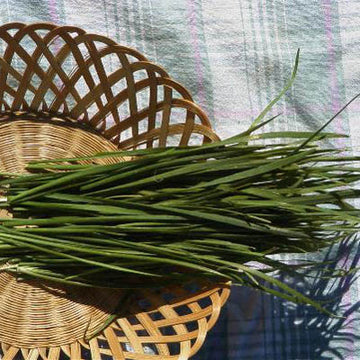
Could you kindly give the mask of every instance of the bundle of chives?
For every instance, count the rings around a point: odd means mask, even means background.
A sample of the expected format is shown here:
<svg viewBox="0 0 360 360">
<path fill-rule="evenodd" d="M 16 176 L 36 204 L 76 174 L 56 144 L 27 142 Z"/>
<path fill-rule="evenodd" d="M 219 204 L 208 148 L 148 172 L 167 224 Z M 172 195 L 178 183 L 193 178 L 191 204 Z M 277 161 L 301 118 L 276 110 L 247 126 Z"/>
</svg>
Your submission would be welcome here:
<svg viewBox="0 0 360 360">
<path fill-rule="evenodd" d="M 321 132 L 324 126 L 315 133 L 301 132 L 252 133 L 277 117 L 261 122 L 266 113 L 290 86 L 295 76 L 298 57 L 291 80 L 277 98 L 264 110 L 247 131 L 224 141 L 200 146 L 139 150 L 100 154 L 86 159 L 110 156 L 130 156 L 135 160 L 108 165 L 80 165 L 82 158 L 41 161 L 29 164 L 27 175 L 3 174 L 0 184 L 7 199 L 0 204 L 15 216 L 11 219 L 1 219 L 0 232 L 1 259 L 7 270 L 21 276 L 81 286 L 134 288 L 147 286 L 152 287 L 204 277 L 219 280 L 231 280 L 235 283 L 253 287 L 295 302 L 308 303 L 322 310 L 321 305 L 279 281 L 274 274 L 277 270 L 293 273 L 293 267 L 269 256 L 282 253 L 304 253 L 318 250 L 357 232 L 359 210 L 350 204 L 349 200 L 358 197 L 360 191 L 354 185 L 360 178 L 360 168 L 355 166 L 360 159 L 356 156 L 342 155 L 342 150 L 321 146 L 326 140 L 344 135 Z M 269 142 L 261 145 L 257 140 L 277 139 L 276 144 Z"/>
</svg>

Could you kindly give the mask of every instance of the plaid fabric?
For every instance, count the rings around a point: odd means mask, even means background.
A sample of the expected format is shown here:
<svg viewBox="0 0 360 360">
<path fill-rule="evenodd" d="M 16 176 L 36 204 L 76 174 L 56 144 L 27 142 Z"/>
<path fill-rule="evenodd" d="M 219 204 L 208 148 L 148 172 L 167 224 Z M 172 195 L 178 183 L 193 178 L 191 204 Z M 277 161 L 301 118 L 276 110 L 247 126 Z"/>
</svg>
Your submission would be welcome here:
<svg viewBox="0 0 360 360">
<path fill-rule="evenodd" d="M 282 118 L 271 125 L 271 130 L 302 129 L 315 130 L 359 90 L 360 69 L 358 55 L 360 48 L 360 3 L 355 0 L 329 0 L 313 1 L 289 0 L 99 0 L 1 0 L 0 5 L 0 22 L 19 21 L 27 22 L 44 21 L 77 25 L 89 31 L 106 35 L 125 45 L 132 46 L 145 54 L 151 60 L 165 67 L 175 79 L 186 86 L 209 115 L 218 134 L 225 138 L 245 129 L 252 120 L 279 91 L 290 74 L 297 47 L 301 48 L 300 66 L 295 85 L 275 108 L 274 113 L 282 112 Z M 346 315 L 343 319 L 331 319 L 305 306 L 294 306 L 283 301 L 242 288 L 234 288 L 230 299 L 217 325 L 210 333 L 206 344 L 193 359 L 199 360 L 292 359 L 360 359 L 359 322 L 359 283 L 349 277 L 336 282 L 319 279 L 319 273 L 309 281 L 296 280 L 292 285 L 318 299 L 332 301 L 328 306 L 332 311 Z M 359 102 L 351 105 L 332 125 L 332 129 L 350 134 L 350 140 L 337 142 L 341 145 L 352 145 L 355 151 L 360 144 Z M 331 251 L 342 267 L 356 264 L 359 250 L 355 243 L 348 242 Z M 329 254 L 316 254 L 315 259 L 321 259 Z M 353 256 L 344 257 L 349 250 Z"/>
</svg>

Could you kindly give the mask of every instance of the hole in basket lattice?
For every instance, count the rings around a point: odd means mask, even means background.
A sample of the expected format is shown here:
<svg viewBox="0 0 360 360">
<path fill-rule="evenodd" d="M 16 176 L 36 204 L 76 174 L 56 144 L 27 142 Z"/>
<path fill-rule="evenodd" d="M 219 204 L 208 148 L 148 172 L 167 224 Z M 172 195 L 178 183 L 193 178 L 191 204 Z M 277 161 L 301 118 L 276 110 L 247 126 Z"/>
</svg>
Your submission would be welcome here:
<svg viewBox="0 0 360 360">
<path fill-rule="evenodd" d="M 26 68 L 27 68 L 27 64 L 25 62 L 19 55 L 15 53 L 12 58 L 11 63 L 11 65 L 18 73 L 23 74 Z"/>
<path fill-rule="evenodd" d="M 179 316 L 183 316 L 185 315 L 192 314 L 192 312 L 189 307 L 185 305 L 181 305 L 181 306 L 174 307 L 174 309 Z"/>
<path fill-rule="evenodd" d="M 157 88 L 157 102 L 159 103 L 163 101 L 164 101 L 164 87 L 163 85 L 159 85 Z"/>
<path fill-rule="evenodd" d="M 156 112 L 155 123 L 155 128 L 161 128 L 163 116 L 162 111 L 158 111 Z"/>
<path fill-rule="evenodd" d="M 203 309 L 212 305 L 212 302 L 210 297 L 205 297 L 201 299 L 198 302 L 199 304 Z"/>
<path fill-rule="evenodd" d="M 192 133 L 189 140 L 189 145 L 193 146 L 197 145 L 201 145 L 203 142 L 204 136 L 200 134 L 196 133 Z"/>
<path fill-rule="evenodd" d="M 7 85 L 12 89 L 17 90 L 19 85 L 19 81 L 10 74 L 8 74 L 7 79 Z"/>
<path fill-rule="evenodd" d="M 187 110 L 184 108 L 173 107 L 171 110 L 170 123 L 173 124 L 185 123 L 187 116 Z"/>
<path fill-rule="evenodd" d="M 70 78 L 75 68 L 77 68 L 77 63 L 72 53 L 68 53 L 66 57 L 61 65 L 61 68 L 68 77 Z"/>
<path fill-rule="evenodd" d="M 110 348 L 108 343 L 107 340 L 101 339 L 97 339 L 98 345 L 100 349 L 108 349 Z"/>
<path fill-rule="evenodd" d="M 192 332 L 198 330 L 198 322 L 196 321 L 192 321 L 185 324 L 185 325 L 188 331 L 188 332 Z"/>
<path fill-rule="evenodd" d="M 119 337 L 125 337 L 125 333 L 120 329 L 116 328 L 113 328 L 116 336 Z"/>
<path fill-rule="evenodd" d="M 35 87 L 37 90 L 42 81 L 40 77 L 35 73 L 32 75 L 31 82 L 30 80 L 31 85 Z"/>
<path fill-rule="evenodd" d="M 139 320 L 135 317 L 137 316 L 129 316 L 127 319 L 131 325 L 136 325 L 140 324 Z"/>
<path fill-rule="evenodd" d="M 123 141 L 131 139 L 133 136 L 132 129 L 130 128 L 127 129 L 121 132 L 121 141 Z"/>
<path fill-rule="evenodd" d="M 129 117 L 130 117 L 129 101 L 127 100 L 118 105 L 118 111 L 120 118 L 121 119 L 125 119 Z"/>
<path fill-rule="evenodd" d="M 144 353 L 150 355 L 158 355 L 159 353 L 157 348 L 154 344 L 150 343 L 143 343 L 143 345 Z"/>
<path fill-rule="evenodd" d="M 80 97 L 81 98 L 82 98 L 87 95 L 90 91 L 90 90 L 83 76 L 81 76 L 74 86 Z"/>
<path fill-rule="evenodd" d="M 173 135 L 169 135 L 167 138 L 166 145 L 169 146 L 178 146 L 180 142 L 182 135 L 180 134 L 175 134 Z"/>
<path fill-rule="evenodd" d="M 148 128 L 148 118 L 146 118 L 144 119 L 139 122 L 138 123 L 138 129 L 140 134 L 147 132 Z"/>
<path fill-rule="evenodd" d="M 172 327 L 174 326 L 163 326 L 165 327 L 160 327 L 159 329 L 162 335 L 165 336 L 169 336 L 176 335 L 176 332 L 174 328 Z"/>
<path fill-rule="evenodd" d="M 4 53 L 7 47 L 7 43 L 2 39 L 0 39 L 0 56 L 3 57 L 4 55 Z"/>
<path fill-rule="evenodd" d="M 149 313 L 150 318 L 154 321 L 157 321 L 165 319 L 165 317 L 160 313 L 162 312 L 157 311 L 155 312 L 153 312 Z"/>
<path fill-rule="evenodd" d="M 94 102 L 88 106 L 87 109 L 87 113 L 88 111 L 89 118 L 91 118 L 96 115 L 99 111 L 98 105 Z"/>
<path fill-rule="evenodd" d="M 14 37 L 19 30 L 17 29 L 10 29 L 6 31 L 8 32 L 8 34 L 13 37 Z"/>
<path fill-rule="evenodd" d="M 59 36 L 56 36 L 47 46 L 51 53 L 56 57 L 56 56 L 62 49 L 66 44 L 63 38 Z"/>
<path fill-rule="evenodd" d="M 108 55 L 110 57 L 112 66 L 113 67 L 113 71 L 118 70 L 116 69 L 122 68 L 122 64 L 120 59 L 117 53 L 112 53 Z"/>
<path fill-rule="evenodd" d="M 135 83 L 148 78 L 148 75 L 146 70 L 141 69 L 136 71 L 133 74 L 134 79 Z"/>
<path fill-rule="evenodd" d="M 59 113 L 65 113 L 65 104 L 63 103 L 61 103 L 57 111 Z"/>
<path fill-rule="evenodd" d="M 147 148 L 147 144 L 146 143 L 142 143 L 137 145 L 136 144 L 136 149 L 146 149 Z"/>
<path fill-rule="evenodd" d="M 4 103 L 9 104 L 7 105 L 11 106 L 14 100 L 14 97 L 11 95 L 7 93 L 5 93 L 3 98 L 2 101 Z"/>
<path fill-rule="evenodd" d="M 37 63 L 38 63 L 38 64 L 43 71 L 46 72 L 48 71 L 51 65 L 50 64 L 47 58 L 43 55 L 41 55 Z"/>
<path fill-rule="evenodd" d="M 95 85 L 98 85 L 100 82 L 100 80 L 97 72 L 94 65 L 91 65 L 89 68 L 89 72 L 93 80 Z"/>
<path fill-rule="evenodd" d="M 115 83 L 111 86 L 112 91 L 115 96 L 117 95 L 123 91 L 127 89 L 127 83 L 125 78 L 124 77 L 120 79 Z"/>
<path fill-rule="evenodd" d="M 130 343 L 121 343 L 121 347 L 123 351 L 128 352 L 134 352 L 134 349 L 131 347 Z"/>
<path fill-rule="evenodd" d="M 37 45 L 33 39 L 28 35 L 26 35 L 21 39 L 20 43 L 21 47 L 23 47 L 29 55 L 32 55 L 37 47 Z"/>
<path fill-rule="evenodd" d="M 114 359 L 111 355 L 105 354 L 101 354 L 101 360 L 114 360 Z"/>
<path fill-rule="evenodd" d="M 39 29 L 35 31 L 37 32 L 36 33 L 39 37 L 44 38 L 49 32 L 49 30 L 45 29 Z"/>
<path fill-rule="evenodd" d="M 76 105 L 76 101 L 71 93 L 69 93 L 66 97 L 66 101 L 67 105 L 70 110 Z"/>
<path fill-rule="evenodd" d="M 178 343 L 172 343 L 168 344 L 168 346 L 170 354 L 175 355 L 180 354 L 180 344 Z"/>
<path fill-rule="evenodd" d="M 106 124 L 104 124 L 104 120 L 100 121 L 95 127 L 95 129 L 99 131 L 100 132 L 102 132 L 105 128 Z"/>
<path fill-rule="evenodd" d="M 149 107 L 150 93 L 150 92 L 149 88 L 146 88 L 142 90 L 137 92 L 136 94 L 136 98 L 139 111 L 146 109 Z"/>
<path fill-rule="evenodd" d="M 53 102 L 55 98 L 55 95 L 53 91 L 51 90 L 47 90 L 44 96 L 44 100 L 47 105 L 48 109 Z"/>
<path fill-rule="evenodd" d="M 63 81 L 58 74 L 55 74 L 52 80 L 53 83 L 59 90 L 65 87 L 64 83 L 63 82 Z"/>
<path fill-rule="evenodd" d="M 105 120 L 106 126 L 106 130 L 107 130 L 114 126 L 115 124 L 114 118 L 112 114 L 108 114 L 110 115 L 106 116 Z"/>
<path fill-rule="evenodd" d="M 100 97 L 102 104 L 105 106 L 108 102 L 107 98 L 105 94 L 102 94 Z"/>
<path fill-rule="evenodd" d="M 34 97 L 35 96 L 33 92 L 29 90 L 26 90 L 26 92 L 24 96 L 24 99 L 27 104 L 30 105 Z"/>
<path fill-rule="evenodd" d="M 83 42 L 78 44 L 78 49 L 80 52 L 84 60 L 88 59 L 90 56 L 88 47 Z"/>
<path fill-rule="evenodd" d="M 85 347 L 82 346 L 81 349 L 81 358 L 84 359 L 91 359 L 91 354 L 90 350 L 85 348 Z"/>
<path fill-rule="evenodd" d="M 105 56 L 104 55 L 101 59 L 101 62 L 103 66 L 106 76 L 108 77 L 117 69 L 115 63 L 115 57 L 111 56 L 114 54 L 109 54 Z"/>
<path fill-rule="evenodd" d="M 132 55 L 126 54 L 126 57 L 128 61 L 130 64 L 133 63 L 138 62 L 139 60 L 138 58 Z"/>
<path fill-rule="evenodd" d="M 149 336 L 149 333 L 144 329 L 140 329 L 142 330 L 135 330 L 136 334 L 141 337 L 148 336 Z"/>
<path fill-rule="evenodd" d="M 108 44 L 107 46 L 104 42 L 100 41 L 94 41 L 93 43 L 98 51 L 100 51 L 104 48 L 108 46 Z"/>
</svg>

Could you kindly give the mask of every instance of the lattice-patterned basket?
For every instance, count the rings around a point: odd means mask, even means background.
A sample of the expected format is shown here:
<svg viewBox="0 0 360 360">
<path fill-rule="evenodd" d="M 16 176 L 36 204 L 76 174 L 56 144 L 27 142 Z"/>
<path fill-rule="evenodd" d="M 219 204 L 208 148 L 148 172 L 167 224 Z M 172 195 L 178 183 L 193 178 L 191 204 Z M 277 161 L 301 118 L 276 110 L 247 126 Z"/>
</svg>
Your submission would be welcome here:
<svg viewBox="0 0 360 360">
<path fill-rule="evenodd" d="M 206 115 L 193 101 L 187 90 L 169 77 L 166 71 L 149 61 L 135 50 L 117 44 L 108 38 L 88 33 L 78 28 L 44 23 L 28 25 L 12 22 L 0 28 L 0 171 L 23 172 L 27 162 L 36 159 L 79 156 L 109 150 L 159 146 L 192 144 L 217 140 Z M 143 360 L 188 359 L 202 346 L 207 332 L 214 324 L 229 294 L 229 285 L 207 283 L 168 287 L 157 290 L 136 290 L 126 301 L 121 290 L 87 290 L 33 281 L 22 281 L 7 273 L 5 264 L 0 271 L 0 354 L 3 360 L 28 359 L 34 360 L 87 359 L 132 359 Z M 109 316 L 114 313 L 120 314 L 117 320 L 109 323 Z"/>
</svg>

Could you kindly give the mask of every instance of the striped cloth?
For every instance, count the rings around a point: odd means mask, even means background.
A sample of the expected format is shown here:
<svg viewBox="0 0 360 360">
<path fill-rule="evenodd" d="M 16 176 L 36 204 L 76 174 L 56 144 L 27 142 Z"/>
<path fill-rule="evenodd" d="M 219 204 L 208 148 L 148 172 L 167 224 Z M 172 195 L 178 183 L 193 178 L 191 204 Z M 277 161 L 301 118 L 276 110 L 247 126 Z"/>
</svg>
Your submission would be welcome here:
<svg viewBox="0 0 360 360">
<path fill-rule="evenodd" d="M 120 43 L 136 48 L 151 60 L 163 66 L 177 80 L 191 91 L 195 99 L 207 112 L 218 134 L 225 138 L 245 129 L 251 121 L 278 92 L 290 74 L 297 47 L 301 49 L 300 67 L 295 85 L 275 108 L 274 113 L 282 112 L 281 119 L 271 125 L 270 130 L 315 130 L 355 94 L 360 91 L 360 61 L 358 57 L 360 46 L 360 1 L 353 0 L 161 0 L 0 0 L 0 22 L 20 21 L 27 22 L 44 21 L 80 26 L 87 30 L 108 36 Z M 293 360 L 318 359 L 360 359 L 359 284 L 354 278 L 345 278 L 336 282 L 318 278 L 321 274 L 305 281 L 297 279 L 295 284 L 288 279 L 283 279 L 314 298 L 331 301 L 328 308 L 346 317 L 339 319 L 331 319 L 306 306 L 295 306 L 284 301 L 241 288 L 234 288 L 230 299 L 217 325 L 211 332 L 205 345 L 193 359 L 202 360 L 289 359 Z M 338 117 L 330 129 L 351 134 L 351 139 L 338 141 L 338 145 L 351 145 L 356 150 L 360 143 L 359 100 Z M 341 267 L 356 264 L 359 253 L 357 243 L 347 242 L 330 253 L 316 254 L 313 259 L 321 259 L 325 256 L 335 256 Z M 351 256 L 345 256 L 350 250 Z"/>
</svg>

